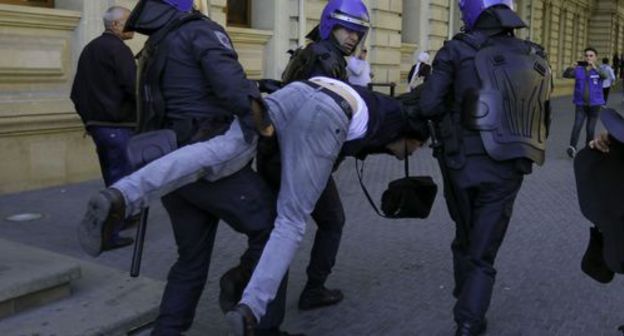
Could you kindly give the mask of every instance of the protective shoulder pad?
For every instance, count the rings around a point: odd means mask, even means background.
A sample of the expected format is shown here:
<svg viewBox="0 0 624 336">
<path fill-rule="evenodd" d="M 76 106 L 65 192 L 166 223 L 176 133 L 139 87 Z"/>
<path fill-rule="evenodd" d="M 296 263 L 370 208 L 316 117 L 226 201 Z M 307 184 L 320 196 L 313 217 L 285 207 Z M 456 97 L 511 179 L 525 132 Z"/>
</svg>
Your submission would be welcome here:
<svg viewBox="0 0 624 336">
<path fill-rule="evenodd" d="M 478 32 L 471 32 L 469 33 L 460 33 L 454 36 L 453 40 L 461 41 L 467 44 L 471 47 L 476 50 L 480 50 L 488 43 L 489 37 L 485 34 Z"/>
</svg>

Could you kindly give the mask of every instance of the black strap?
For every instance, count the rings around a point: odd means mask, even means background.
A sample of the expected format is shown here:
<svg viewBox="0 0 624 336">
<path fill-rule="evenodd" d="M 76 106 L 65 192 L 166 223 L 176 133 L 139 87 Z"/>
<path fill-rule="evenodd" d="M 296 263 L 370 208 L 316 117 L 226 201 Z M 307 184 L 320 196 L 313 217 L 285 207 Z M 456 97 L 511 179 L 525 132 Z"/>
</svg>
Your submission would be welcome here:
<svg viewBox="0 0 624 336">
<path fill-rule="evenodd" d="M 364 169 L 364 161 L 356 158 L 355 163 L 356 171 L 361 188 L 368 201 L 372 207 L 375 212 L 381 217 L 386 218 L 393 218 L 395 217 L 390 217 L 383 214 L 378 208 L 375 204 L 363 181 Z M 405 141 L 405 157 L 404 161 L 405 177 L 409 177 L 409 157 L 407 154 L 407 141 Z M 359 164 L 361 161 L 361 167 Z"/>
<path fill-rule="evenodd" d="M 342 96 L 328 88 L 314 82 L 307 80 L 301 81 L 301 82 L 315 89 L 324 93 L 334 100 L 338 106 L 340 106 L 343 111 L 349 120 L 351 120 L 354 112 L 351 107 L 348 101 L 345 100 Z"/>
</svg>

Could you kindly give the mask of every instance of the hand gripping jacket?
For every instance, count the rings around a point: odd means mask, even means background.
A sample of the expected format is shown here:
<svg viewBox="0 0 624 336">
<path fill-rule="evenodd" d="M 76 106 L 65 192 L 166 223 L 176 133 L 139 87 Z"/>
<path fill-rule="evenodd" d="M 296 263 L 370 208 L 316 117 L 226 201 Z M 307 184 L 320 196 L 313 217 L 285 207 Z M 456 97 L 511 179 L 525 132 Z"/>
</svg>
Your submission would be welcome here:
<svg viewBox="0 0 624 336">
<path fill-rule="evenodd" d="M 506 160 L 520 158 L 527 158 L 540 165 L 544 162 L 545 145 L 550 118 L 549 98 L 552 86 L 552 74 L 543 49 L 538 45 L 527 41 L 523 41 L 509 35 L 489 37 L 477 32 L 466 34 L 460 34 L 455 38 L 466 42 L 478 51 L 475 57 L 475 64 L 481 85 L 480 90 L 466 92 L 464 123 L 465 127 L 479 132 L 486 151 L 494 160 Z"/>
</svg>

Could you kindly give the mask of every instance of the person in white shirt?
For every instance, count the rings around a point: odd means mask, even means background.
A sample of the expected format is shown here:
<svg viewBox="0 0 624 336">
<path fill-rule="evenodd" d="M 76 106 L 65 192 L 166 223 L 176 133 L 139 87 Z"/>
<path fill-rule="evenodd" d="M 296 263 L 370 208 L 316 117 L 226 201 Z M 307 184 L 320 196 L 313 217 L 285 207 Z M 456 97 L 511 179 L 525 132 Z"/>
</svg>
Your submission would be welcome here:
<svg viewBox="0 0 624 336">
<path fill-rule="evenodd" d="M 357 55 L 349 57 L 347 66 L 348 80 L 350 84 L 354 85 L 363 86 L 367 86 L 371 81 L 371 70 L 370 65 L 366 59 L 367 55 L 367 48 L 363 47 Z"/>
<path fill-rule="evenodd" d="M 422 52 L 415 56 L 415 63 L 412 67 L 408 75 L 408 85 L 407 92 L 411 92 L 419 85 L 425 82 L 431 73 L 432 69 L 428 63 L 430 56 L 427 52 Z"/>
<path fill-rule="evenodd" d="M 605 57 L 605 58 L 602 59 L 602 63 L 603 63 L 600 67 L 602 71 L 606 74 L 607 74 L 607 78 L 603 80 L 603 88 L 605 104 L 606 104 L 608 99 L 609 93 L 611 86 L 615 84 L 616 77 L 613 69 L 609 64 L 609 59 Z"/>
</svg>

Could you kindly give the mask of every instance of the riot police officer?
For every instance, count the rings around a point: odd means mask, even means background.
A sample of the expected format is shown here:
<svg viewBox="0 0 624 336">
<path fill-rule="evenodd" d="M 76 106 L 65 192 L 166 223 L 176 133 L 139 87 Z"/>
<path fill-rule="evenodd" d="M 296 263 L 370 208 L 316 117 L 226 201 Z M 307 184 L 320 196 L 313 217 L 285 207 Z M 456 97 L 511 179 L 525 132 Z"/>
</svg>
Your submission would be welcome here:
<svg viewBox="0 0 624 336">
<path fill-rule="evenodd" d="M 170 270 L 158 317 L 154 324 L 153 335 L 181 334 L 191 326 L 198 302 L 206 282 L 218 221 L 223 218 L 237 231 L 246 234 L 249 239 L 249 248 L 241 258 L 243 268 L 253 268 L 258 260 L 270 233 L 275 215 L 274 195 L 262 179 L 251 170 L 249 163 L 253 158 L 257 136 L 250 112 L 253 101 L 261 100 L 260 93 L 252 82 L 247 80 L 228 36 L 223 28 L 208 18 L 192 10 L 193 0 L 140 0 L 134 9 L 125 28 L 149 36 L 139 60 L 138 93 L 139 131 L 166 128 L 174 130 L 180 147 L 218 137 L 227 143 L 222 152 L 210 154 L 224 160 L 231 158 L 230 164 L 215 169 L 207 178 L 168 192 L 161 200 L 170 217 L 177 245 L 178 259 Z M 113 188 L 101 192 L 90 201 L 87 217 L 92 218 L 103 208 L 114 209 L 116 216 L 124 216 L 123 197 Z M 278 328 L 284 317 L 284 289 L 269 310 L 269 316 L 258 326 L 257 335 L 284 335 Z M 101 239 L 88 239 L 89 234 L 99 237 L 101 231 L 96 228 L 90 231 L 87 219 L 78 227 L 82 246 L 94 256 L 101 252 Z"/>
<path fill-rule="evenodd" d="M 459 0 L 465 31 L 446 43 L 435 57 L 432 75 L 424 85 L 420 105 L 420 117 L 435 120 L 437 134 L 442 146 L 436 150 L 445 181 L 445 196 L 450 214 L 456 224 L 456 234 L 452 245 L 455 285 L 453 294 L 457 300 L 454 309 L 454 318 L 457 324 L 456 335 L 479 335 L 487 329 L 485 315 L 490 303 L 496 273 L 494 262 L 511 217 L 514 201 L 522 183 L 524 175 L 531 173 L 533 163 L 543 164 L 549 116 L 548 100 L 551 89 L 551 71 L 542 47 L 514 37 L 514 29 L 527 27 L 513 10 L 512 0 Z"/>
<path fill-rule="evenodd" d="M 285 85 L 297 80 L 305 80 L 317 75 L 347 81 L 347 76 L 345 56 L 350 56 L 364 40 L 369 28 L 369 15 L 366 5 L 360 0 L 330 0 L 324 9 L 319 24 L 308 36 L 313 42 L 302 49 L 296 51 L 281 77 Z M 325 283 L 335 263 L 345 221 L 344 209 L 333 177 L 330 178 L 311 215 L 318 226 L 307 271 L 308 279 L 299 299 L 299 309 L 306 310 L 335 304 L 343 300 L 343 293 L 338 289 L 327 289 Z M 260 139 L 257 161 L 258 172 L 266 179 L 276 192 L 279 191 L 281 166 L 277 140 L 273 139 Z"/>
</svg>

